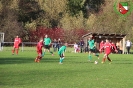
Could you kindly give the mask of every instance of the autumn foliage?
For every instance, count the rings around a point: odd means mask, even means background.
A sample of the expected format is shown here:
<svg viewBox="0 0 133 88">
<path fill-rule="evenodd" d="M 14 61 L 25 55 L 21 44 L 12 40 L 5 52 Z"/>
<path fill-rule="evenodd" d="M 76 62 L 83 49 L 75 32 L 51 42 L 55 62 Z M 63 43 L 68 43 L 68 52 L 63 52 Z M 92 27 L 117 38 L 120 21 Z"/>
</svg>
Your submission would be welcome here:
<svg viewBox="0 0 133 88">
<path fill-rule="evenodd" d="M 52 28 L 38 27 L 36 30 L 32 31 L 30 31 L 29 38 L 30 38 L 30 42 L 37 42 L 40 38 L 44 38 L 46 34 L 53 40 L 56 39 L 60 38 L 62 41 L 62 42 L 66 42 L 71 43 L 77 42 L 81 39 L 83 35 L 87 33 L 87 31 L 83 29 L 79 29 L 69 30 L 64 30 L 61 28 Z"/>
</svg>

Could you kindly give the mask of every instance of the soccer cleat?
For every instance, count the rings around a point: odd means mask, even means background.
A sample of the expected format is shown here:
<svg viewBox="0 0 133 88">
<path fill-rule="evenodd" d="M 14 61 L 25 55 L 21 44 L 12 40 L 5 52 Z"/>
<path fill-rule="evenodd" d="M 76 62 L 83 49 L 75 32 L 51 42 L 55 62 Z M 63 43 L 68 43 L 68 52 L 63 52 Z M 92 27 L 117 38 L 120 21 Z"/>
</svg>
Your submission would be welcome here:
<svg viewBox="0 0 133 88">
<path fill-rule="evenodd" d="M 88 62 L 91 62 L 91 60 L 88 60 Z"/>
<path fill-rule="evenodd" d="M 38 64 L 40 61 L 41 60 L 37 60 Z"/>
<path fill-rule="evenodd" d="M 103 64 L 105 62 L 102 61 L 101 63 Z"/>
<path fill-rule="evenodd" d="M 35 62 L 37 62 L 37 58 L 36 57 Z"/>
<path fill-rule="evenodd" d="M 40 59 L 37 59 L 38 64 L 40 61 Z"/>
<path fill-rule="evenodd" d="M 64 64 L 60 62 L 59 62 L 59 64 Z"/>
</svg>

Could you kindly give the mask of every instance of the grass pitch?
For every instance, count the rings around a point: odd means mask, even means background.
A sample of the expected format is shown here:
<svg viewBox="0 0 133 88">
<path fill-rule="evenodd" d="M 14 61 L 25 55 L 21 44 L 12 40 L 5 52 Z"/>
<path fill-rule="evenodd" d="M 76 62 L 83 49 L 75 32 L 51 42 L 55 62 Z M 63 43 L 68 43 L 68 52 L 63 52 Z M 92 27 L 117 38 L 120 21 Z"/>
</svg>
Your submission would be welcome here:
<svg viewBox="0 0 133 88">
<path fill-rule="evenodd" d="M 132 83 L 133 77 L 133 55 L 131 54 L 111 54 L 110 57 L 113 61 L 111 65 L 106 59 L 106 63 L 102 64 L 101 65 L 101 61 L 103 54 L 100 54 L 100 59 L 98 64 L 94 64 L 94 61 L 98 59 L 94 56 L 92 56 L 92 62 L 88 62 L 88 53 L 76 53 L 66 52 L 65 56 L 66 56 L 64 61 L 62 65 L 58 64 L 59 60 L 59 56 L 58 56 L 56 51 L 52 57 L 47 51 L 46 54 L 43 58 L 40 63 L 35 63 L 34 60 L 36 56 L 37 56 L 36 51 L 25 51 L 23 52 L 19 51 L 19 55 L 11 55 L 11 51 L 1 51 L 0 54 L 0 88 L 132 88 L 133 86 L 133 81 Z"/>
</svg>

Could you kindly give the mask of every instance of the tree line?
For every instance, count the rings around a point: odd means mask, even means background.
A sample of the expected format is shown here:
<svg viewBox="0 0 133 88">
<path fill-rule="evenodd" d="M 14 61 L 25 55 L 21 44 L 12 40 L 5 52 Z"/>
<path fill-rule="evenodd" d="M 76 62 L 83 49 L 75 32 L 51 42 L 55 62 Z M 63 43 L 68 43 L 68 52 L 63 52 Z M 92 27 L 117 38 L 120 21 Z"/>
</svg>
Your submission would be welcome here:
<svg viewBox="0 0 133 88">
<path fill-rule="evenodd" d="M 73 38 L 78 40 L 81 36 L 81 35 L 91 31 L 91 32 L 108 33 L 121 33 L 128 34 L 128 38 L 133 39 L 133 12 L 132 12 L 127 16 L 126 17 L 118 15 L 114 10 L 114 3 L 118 0 L 0 0 L 0 32 L 4 32 L 5 34 L 5 41 L 13 41 L 14 37 L 18 34 L 21 38 L 22 36 L 23 41 L 32 41 L 31 37 L 37 36 L 33 34 L 37 34 L 38 30 L 44 31 L 49 30 L 50 32 L 48 33 L 55 33 L 50 31 L 56 31 L 54 30 L 57 29 L 63 30 L 63 34 L 60 34 L 64 37 L 65 35 L 66 37 L 71 36 Z M 74 33 L 80 33 L 78 32 L 82 30 L 81 34 L 75 35 Z M 41 36 L 44 37 L 43 33 Z M 123 2 L 127 0 L 122 0 Z M 72 41 L 68 40 L 66 40 L 70 42 Z M 51 37 L 54 35 L 50 35 Z"/>
</svg>

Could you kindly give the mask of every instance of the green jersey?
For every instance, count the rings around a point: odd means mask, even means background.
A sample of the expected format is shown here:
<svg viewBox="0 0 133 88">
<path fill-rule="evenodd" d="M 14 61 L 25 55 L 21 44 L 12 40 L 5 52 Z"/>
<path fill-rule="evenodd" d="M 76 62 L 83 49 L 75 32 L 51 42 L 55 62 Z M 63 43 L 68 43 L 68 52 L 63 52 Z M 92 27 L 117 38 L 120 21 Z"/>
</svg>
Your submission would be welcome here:
<svg viewBox="0 0 133 88">
<path fill-rule="evenodd" d="M 66 46 L 62 46 L 59 50 L 58 52 L 59 56 L 61 53 L 62 55 L 65 50 L 66 50 Z"/>
<path fill-rule="evenodd" d="M 49 38 L 44 38 L 44 45 L 50 45 L 51 41 L 51 39 Z"/>
<path fill-rule="evenodd" d="M 95 40 L 89 40 L 88 43 L 90 49 L 94 49 L 95 44 L 94 41 Z"/>
</svg>

